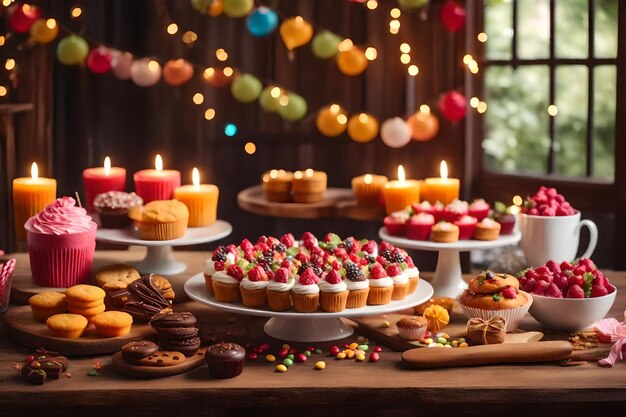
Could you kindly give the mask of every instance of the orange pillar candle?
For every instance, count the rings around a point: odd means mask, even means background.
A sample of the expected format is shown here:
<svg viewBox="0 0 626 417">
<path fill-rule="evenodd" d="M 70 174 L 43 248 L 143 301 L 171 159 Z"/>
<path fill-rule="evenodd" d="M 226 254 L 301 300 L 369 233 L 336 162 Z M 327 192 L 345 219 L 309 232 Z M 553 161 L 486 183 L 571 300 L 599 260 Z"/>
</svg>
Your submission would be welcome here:
<svg viewBox="0 0 626 417">
<path fill-rule="evenodd" d="M 187 185 L 179 187 L 174 190 L 174 198 L 180 201 L 186 205 L 189 211 L 188 227 L 196 227 L 209 226 L 215 223 L 218 200 L 219 190 L 217 186 L 210 184 L 200 184 L 200 176 L 197 168 L 193 168 L 192 175 L 192 179 L 193 185 Z"/>
<path fill-rule="evenodd" d="M 442 161 L 440 165 L 440 178 L 426 178 L 422 195 L 422 199 L 429 201 L 432 205 L 438 201 L 443 204 L 446 205 L 459 198 L 460 186 L 460 180 L 455 178 L 448 178 L 448 170 L 446 162 Z"/>
<path fill-rule="evenodd" d="M 414 203 L 420 203 L 420 182 L 416 180 L 406 180 L 403 165 L 398 165 L 398 181 L 390 181 L 386 183 L 383 189 L 386 210 L 387 214 L 391 214 L 393 212 L 402 210 Z"/>
<path fill-rule="evenodd" d="M 155 169 L 148 169 L 136 172 L 134 175 L 134 180 L 136 193 L 143 199 L 145 204 L 155 200 L 167 200 L 172 199 L 174 190 L 181 185 L 180 172 L 176 170 L 163 170 L 163 162 L 161 156 L 157 154 L 155 158 Z"/>
<path fill-rule="evenodd" d="M 17 239 L 21 241 L 26 240 L 26 232 L 23 226 L 29 218 L 39 213 L 56 199 L 56 180 L 48 178 L 39 178 L 37 164 L 33 162 L 31 169 L 31 177 L 14 178 L 13 183 L 13 203 L 16 234 Z"/>
<path fill-rule="evenodd" d="M 96 211 L 92 202 L 98 194 L 105 193 L 109 191 L 124 191 L 126 178 L 126 169 L 119 167 L 111 167 L 111 162 L 108 156 L 105 158 L 103 167 L 88 168 L 83 171 L 83 181 L 85 194 L 86 206 L 87 211 L 91 213 Z"/>
<path fill-rule="evenodd" d="M 381 199 L 384 185 L 388 182 L 388 177 L 379 175 L 365 174 L 352 179 L 351 185 L 357 201 L 360 205 L 371 206 L 377 206 L 381 204 Z"/>
</svg>

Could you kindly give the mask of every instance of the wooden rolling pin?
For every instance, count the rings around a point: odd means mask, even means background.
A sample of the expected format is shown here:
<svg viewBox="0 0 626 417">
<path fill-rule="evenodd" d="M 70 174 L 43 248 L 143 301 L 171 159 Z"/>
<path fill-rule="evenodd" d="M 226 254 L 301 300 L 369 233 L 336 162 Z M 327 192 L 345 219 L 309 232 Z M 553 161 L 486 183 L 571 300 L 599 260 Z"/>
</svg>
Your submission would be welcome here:
<svg viewBox="0 0 626 417">
<path fill-rule="evenodd" d="M 422 369 L 481 365 L 501 363 L 521 363 L 555 361 L 571 358 L 573 346 L 568 341 L 545 341 L 547 342 L 523 343 L 512 343 L 488 345 L 482 345 L 465 348 L 418 348 L 408 350 L 402 353 L 402 359 L 409 366 Z"/>
</svg>

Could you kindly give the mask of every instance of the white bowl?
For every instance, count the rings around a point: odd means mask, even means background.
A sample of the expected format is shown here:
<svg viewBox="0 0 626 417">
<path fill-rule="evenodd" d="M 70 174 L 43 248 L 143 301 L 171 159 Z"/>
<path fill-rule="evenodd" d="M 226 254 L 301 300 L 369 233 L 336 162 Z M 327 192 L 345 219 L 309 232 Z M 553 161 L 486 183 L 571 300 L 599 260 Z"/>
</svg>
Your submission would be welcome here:
<svg viewBox="0 0 626 417">
<path fill-rule="evenodd" d="M 550 329 L 565 330 L 570 331 L 588 328 L 605 317 L 616 299 L 617 288 L 611 293 L 601 297 L 580 299 L 570 298 L 556 298 L 537 295 L 533 294 L 533 303 L 530 308 L 529 313 L 546 328 Z"/>
</svg>

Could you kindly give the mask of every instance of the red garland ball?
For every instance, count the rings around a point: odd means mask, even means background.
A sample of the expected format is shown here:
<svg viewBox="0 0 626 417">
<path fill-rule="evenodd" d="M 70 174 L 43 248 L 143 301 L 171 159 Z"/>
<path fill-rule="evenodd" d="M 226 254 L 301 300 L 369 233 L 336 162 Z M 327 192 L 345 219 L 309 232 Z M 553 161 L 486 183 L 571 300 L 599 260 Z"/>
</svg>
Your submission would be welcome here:
<svg viewBox="0 0 626 417">
<path fill-rule="evenodd" d="M 444 96 L 439 103 L 439 108 L 443 116 L 450 121 L 454 122 L 461 120 L 466 117 L 467 106 L 466 99 L 464 95 L 455 91 L 451 91 Z"/>
<path fill-rule="evenodd" d="M 453 1 L 447 1 L 441 9 L 440 16 L 441 21 L 447 30 L 451 32 L 455 32 L 462 28 L 465 24 L 466 18 L 466 12 L 463 6 L 458 4 Z"/>
<path fill-rule="evenodd" d="M 36 7 L 28 4 L 18 4 L 9 9 L 8 21 L 9 25 L 13 31 L 20 34 L 28 32 L 33 24 L 40 18 L 41 14 L 40 10 Z"/>
<path fill-rule="evenodd" d="M 93 49 L 90 52 L 87 59 L 87 64 L 89 68 L 93 73 L 98 74 L 104 74 L 110 71 L 112 67 L 112 55 L 108 48 L 100 46 Z"/>
</svg>

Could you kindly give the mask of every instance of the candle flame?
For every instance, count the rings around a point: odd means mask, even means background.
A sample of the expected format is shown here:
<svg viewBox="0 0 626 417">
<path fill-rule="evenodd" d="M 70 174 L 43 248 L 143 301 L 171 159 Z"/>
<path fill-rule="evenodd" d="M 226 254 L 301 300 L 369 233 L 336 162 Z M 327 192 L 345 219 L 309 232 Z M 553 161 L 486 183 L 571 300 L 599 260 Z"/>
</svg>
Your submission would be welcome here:
<svg viewBox="0 0 626 417">
<path fill-rule="evenodd" d="M 106 176 L 110 175 L 111 167 L 111 161 L 109 157 L 107 155 L 104 160 L 104 171 Z"/>
<path fill-rule="evenodd" d="M 307 169 L 306 168 L 305 175 L 308 177 L 312 177 L 314 172 L 313 169 L 309 169 L 311 168 Z"/>
<path fill-rule="evenodd" d="M 200 176 L 199 171 L 195 166 L 192 171 L 192 182 L 195 187 L 199 187 L 200 183 Z"/>
<path fill-rule="evenodd" d="M 398 168 L 397 173 L 399 182 L 400 181 L 405 181 L 406 177 L 405 176 L 405 171 L 402 165 L 399 165 Z"/>
<path fill-rule="evenodd" d="M 440 174 L 441 178 L 445 180 L 446 179 L 448 178 L 448 168 L 446 163 L 445 160 L 442 160 L 440 166 Z"/>
<path fill-rule="evenodd" d="M 520 212 L 520 207 L 515 205 L 511 206 L 509 208 L 510 213 L 516 215 Z"/>
<path fill-rule="evenodd" d="M 37 163 L 35 162 L 33 162 L 31 166 L 31 175 L 32 179 L 37 179 L 39 176 Z"/>
<path fill-rule="evenodd" d="M 371 184 L 373 182 L 373 178 L 371 174 L 366 174 L 364 177 L 364 183 L 367 184 Z"/>
<path fill-rule="evenodd" d="M 303 174 L 302 171 L 296 171 L 294 174 L 294 178 L 297 179 L 301 179 L 303 178 Z"/>
<path fill-rule="evenodd" d="M 274 179 L 278 178 L 279 173 L 278 170 L 274 169 L 273 168 L 270 172 L 270 178 Z"/>
<path fill-rule="evenodd" d="M 157 154 L 155 158 L 155 167 L 157 171 L 162 171 L 163 169 L 163 165 L 162 156 L 161 158 L 160 154 Z"/>
</svg>

